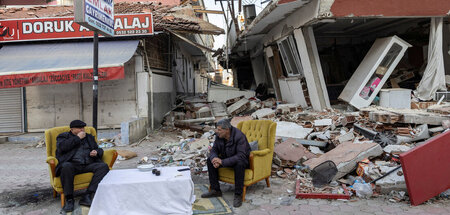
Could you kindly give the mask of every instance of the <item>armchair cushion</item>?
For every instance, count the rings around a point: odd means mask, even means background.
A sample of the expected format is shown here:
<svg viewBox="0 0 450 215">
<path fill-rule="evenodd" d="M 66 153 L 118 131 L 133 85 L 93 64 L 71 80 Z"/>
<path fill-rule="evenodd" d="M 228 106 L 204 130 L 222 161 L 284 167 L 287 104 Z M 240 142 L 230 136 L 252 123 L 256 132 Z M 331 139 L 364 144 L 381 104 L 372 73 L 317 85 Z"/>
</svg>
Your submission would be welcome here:
<svg viewBox="0 0 450 215">
<path fill-rule="evenodd" d="M 252 152 L 253 151 L 257 151 L 258 149 L 258 141 L 256 140 L 252 142 L 249 142 L 249 144 Z"/>
<path fill-rule="evenodd" d="M 232 168 L 222 167 L 224 168 L 219 168 L 219 179 L 222 181 L 229 183 L 234 183 L 234 169 Z M 253 170 L 249 169 L 245 169 L 244 184 L 244 185 L 249 184 L 252 182 L 253 176 Z"/>
<path fill-rule="evenodd" d="M 89 172 L 87 173 L 86 173 L 75 175 L 74 180 L 74 190 L 84 189 L 88 187 L 91 180 L 93 176 L 93 173 Z M 53 188 L 58 192 L 63 192 L 63 190 L 60 177 L 56 177 L 54 178 L 53 179 Z"/>
</svg>

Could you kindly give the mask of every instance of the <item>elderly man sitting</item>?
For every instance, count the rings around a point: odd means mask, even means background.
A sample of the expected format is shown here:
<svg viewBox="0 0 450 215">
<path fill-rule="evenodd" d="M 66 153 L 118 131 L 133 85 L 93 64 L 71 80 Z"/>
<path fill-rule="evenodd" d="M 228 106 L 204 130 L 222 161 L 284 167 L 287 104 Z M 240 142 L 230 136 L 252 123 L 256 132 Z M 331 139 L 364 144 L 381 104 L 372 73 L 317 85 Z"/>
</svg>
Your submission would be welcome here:
<svg viewBox="0 0 450 215">
<path fill-rule="evenodd" d="M 66 132 L 58 135 L 57 140 L 56 158 L 60 161 L 56 167 L 56 176 L 60 176 L 66 200 L 63 210 L 67 212 L 70 212 L 74 210 L 74 201 L 73 197 L 74 187 L 74 179 L 75 175 L 88 172 L 93 172 L 93 176 L 88 188 L 79 203 L 81 205 L 90 206 L 92 202 L 92 198 L 91 196 L 96 190 L 100 182 L 109 170 L 108 165 L 101 160 L 103 153 L 103 149 L 99 148 L 95 140 L 94 136 L 85 133 L 84 127 L 87 125 L 79 120 L 75 120 L 70 123 L 70 132 Z"/>
<path fill-rule="evenodd" d="M 222 195 L 219 183 L 219 173 L 218 168 L 223 167 L 227 167 L 234 168 L 235 176 L 235 192 L 233 204 L 234 207 L 240 207 L 242 204 L 242 196 L 244 183 L 245 169 L 249 167 L 250 146 L 245 135 L 238 129 L 232 126 L 227 119 L 222 119 L 217 124 L 216 135 L 216 139 L 210 152 L 210 155 L 207 161 L 208 171 L 211 188 L 210 192 L 202 194 L 202 198 L 218 197 Z"/>
</svg>

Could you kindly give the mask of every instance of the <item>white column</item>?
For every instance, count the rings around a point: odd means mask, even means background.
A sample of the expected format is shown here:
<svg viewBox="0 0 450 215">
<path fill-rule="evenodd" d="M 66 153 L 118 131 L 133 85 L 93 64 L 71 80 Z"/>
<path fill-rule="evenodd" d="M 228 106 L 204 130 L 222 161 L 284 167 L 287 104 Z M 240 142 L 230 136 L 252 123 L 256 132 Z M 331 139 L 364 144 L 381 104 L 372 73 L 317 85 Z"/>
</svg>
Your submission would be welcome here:
<svg viewBox="0 0 450 215">
<path fill-rule="evenodd" d="M 326 86 L 324 79 L 319 57 L 312 27 L 307 27 L 303 31 L 300 29 L 294 29 L 294 37 L 296 41 L 301 62 L 304 69 L 304 73 L 306 81 L 311 104 L 314 110 L 320 111 L 326 108 L 330 108 L 329 98 Z"/>
</svg>

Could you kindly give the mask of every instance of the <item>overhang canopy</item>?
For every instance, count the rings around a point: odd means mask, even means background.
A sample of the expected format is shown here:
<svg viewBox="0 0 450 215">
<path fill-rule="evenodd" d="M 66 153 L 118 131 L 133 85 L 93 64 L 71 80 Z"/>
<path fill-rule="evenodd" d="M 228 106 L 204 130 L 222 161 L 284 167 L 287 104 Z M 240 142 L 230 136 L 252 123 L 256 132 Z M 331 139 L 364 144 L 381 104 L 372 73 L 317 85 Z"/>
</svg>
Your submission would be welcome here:
<svg viewBox="0 0 450 215">
<path fill-rule="evenodd" d="M 23 44 L 10 44 L 4 45 L 0 50 L 0 88 L 11 88 L 37 85 L 60 84 L 92 81 L 93 71 L 93 42 L 74 42 L 72 43 Z M 124 64 L 134 55 L 139 41 L 109 41 L 99 42 L 99 80 L 107 80 L 120 79 L 124 78 Z"/>
<path fill-rule="evenodd" d="M 272 29 L 281 21 L 305 5 L 311 2 L 311 0 L 274 0 L 269 3 L 257 16 L 246 29 L 240 34 L 235 46 L 233 49 L 236 51 L 243 51 L 253 49 L 256 44 Z M 245 45 L 241 42 L 245 40 Z"/>
</svg>

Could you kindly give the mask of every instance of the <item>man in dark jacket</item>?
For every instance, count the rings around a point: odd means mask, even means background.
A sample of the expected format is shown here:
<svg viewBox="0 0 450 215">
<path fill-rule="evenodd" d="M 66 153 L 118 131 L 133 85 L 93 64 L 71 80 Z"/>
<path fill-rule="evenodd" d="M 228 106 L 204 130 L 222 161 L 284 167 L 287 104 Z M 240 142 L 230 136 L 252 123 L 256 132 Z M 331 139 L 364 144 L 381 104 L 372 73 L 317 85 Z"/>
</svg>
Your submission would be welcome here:
<svg viewBox="0 0 450 215">
<path fill-rule="evenodd" d="M 202 198 L 218 197 L 222 195 L 221 190 L 220 191 L 218 168 L 223 167 L 227 167 L 234 168 L 235 178 L 235 192 L 233 204 L 234 207 L 240 207 L 242 204 L 242 195 L 244 183 L 245 169 L 249 167 L 249 163 L 250 147 L 246 137 L 239 129 L 232 127 L 230 123 L 226 118 L 217 122 L 216 139 L 210 153 L 210 155 L 207 161 L 208 171 L 211 188 L 210 192 L 202 194 Z"/>
<path fill-rule="evenodd" d="M 58 161 L 58 165 L 56 167 L 56 176 L 60 176 L 63 189 L 66 201 L 63 209 L 67 212 L 74 211 L 74 201 L 73 197 L 74 187 L 74 179 L 75 175 L 88 172 L 92 172 L 94 174 L 90 183 L 85 193 L 79 203 L 81 205 L 90 206 L 92 202 L 92 195 L 96 190 L 99 183 L 108 172 L 109 168 L 107 164 L 102 161 L 103 151 L 96 143 L 94 136 L 85 133 L 84 127 L 87 125 L 79 120 L 75 120 L 70 123 L 71 132 L 66 132 L 58 135 L 57 142 L 56 157 Z"/>
</svg>

